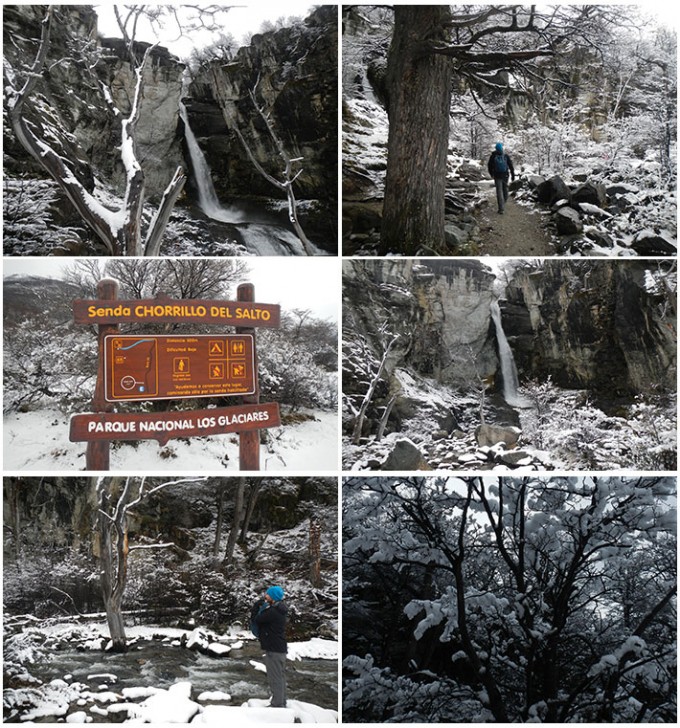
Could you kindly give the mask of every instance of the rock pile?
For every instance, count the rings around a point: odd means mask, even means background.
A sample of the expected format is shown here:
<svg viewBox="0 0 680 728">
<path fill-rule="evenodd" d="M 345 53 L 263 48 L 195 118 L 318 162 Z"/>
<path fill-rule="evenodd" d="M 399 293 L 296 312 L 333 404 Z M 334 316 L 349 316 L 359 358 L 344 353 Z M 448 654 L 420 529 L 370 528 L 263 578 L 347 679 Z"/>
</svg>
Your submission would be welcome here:
<svg viewBox="0 0 680 728">
<path fill-rule="evenodd" d="M 548 178 L 532 175 L 523 180 L 539 202 L 550 207 L 554 227 L 559 238 L 558 247 L 560 253 L 581 253 L 595 247 L 612 249 L 616 243 L 614 237 L 607 232 L 607 224 L 620 214 L 632 212 L 638 202 L 640 191 L 632 185 L 625 183 L 607 185 L 589 179 L 585 174 L 579 177 L 578 184 L 570 186 L 558 175 Z M 628 245 L 632 253 L 644 256 L 673 256 L 677 254 L 676 246 L 662 235 L 650 230 L 641 230 L 634 234 Z"/>
</svg>

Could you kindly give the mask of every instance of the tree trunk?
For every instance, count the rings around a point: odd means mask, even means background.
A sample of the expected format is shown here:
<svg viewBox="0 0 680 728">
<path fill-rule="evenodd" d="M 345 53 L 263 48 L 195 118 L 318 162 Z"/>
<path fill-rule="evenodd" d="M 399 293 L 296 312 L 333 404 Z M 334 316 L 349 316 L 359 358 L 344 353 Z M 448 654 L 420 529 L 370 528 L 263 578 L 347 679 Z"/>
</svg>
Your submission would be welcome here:
<svg viewBox="0 0 680 728">
<path fill-rule="evenodd" d="M 244 511 L 245 478 L 241 477 L 238 480 L 231 527 L 225 552 L 224 564 L 232 564 L 235 548 Z"/>
<path fill-rule="evenodd" d="M 313 587 L 318 588 L 322 587 L 321 571 L 320 567 L 321 561 L 321 525 L 319 521 L 312 517 L 310 520 L 309 537 L 310 573 L 310 582 Z"/>
<path fill-rule="evenodd" d="M 110 598 L 105 600 L 105 607 L 112 646 L 111 650 L 114 652 L 123 652 L 127 650 L 125 628 L 121 604 L 115 599 Z"/>
<path fill-rule="evenodd" d="M 224 516 L 224 504 L 225 484 L 218 485 L 218 509 L 216 523 L 215 536 L 213 546 L 213 557 L 217 559 L 220 549 Z"/>
<path fill-rule="evenodd" d="M 387 167 L 381 237 L 381 253 L 394 252 L 412 256 L 422 245 L 441 250 L 444 245 L 444 198 L 446 179 L 452 72 L 452 61 L 444 56 L 428 53 L 424 46 L 425 42 L 442 38 L 446 33 L 446 23 L 452 19 L 449 5 L 431 6 L 396 6 L 394 31 L 388 58 L 387 81 L 389 126 Z"/>
<path fill-rule="evenodd" d="M 260 477 L 252 480 L 250 484 L 250 489 L 248 497 L 245 515 L 242 525 L 240 534 L 238 539 L 238 543 L 244 543 L 245 541 L 250 527 L 250 523 L 263 481 Z"/>
</svg>

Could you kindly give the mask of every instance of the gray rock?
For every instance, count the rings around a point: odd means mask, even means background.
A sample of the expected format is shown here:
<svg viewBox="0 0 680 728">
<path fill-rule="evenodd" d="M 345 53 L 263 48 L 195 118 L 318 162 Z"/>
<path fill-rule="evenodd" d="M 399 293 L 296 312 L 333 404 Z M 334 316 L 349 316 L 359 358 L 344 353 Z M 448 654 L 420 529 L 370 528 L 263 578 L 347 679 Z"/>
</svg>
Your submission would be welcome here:
<svg viewBox="0 0 680 728">
<path fill-rule="evenodd" d="M 447 223 L 445 226 L 445 241 L 447 246 L 454 249 L 465 243 L 469 237 L 465 230 L 458 226 L 452 223 Z"/>
<path fill-rule="evenodd" d="M 550 205 L 560 199 L 566 199 L 571 200 L 571 191 L 561 177 L 556 175 L 536 187 L 536 192 L 538 200 L 543 203 Z"/>
<path fill-rule="evenodd" d="M 531 175 L 527 177 L 527 184 L 530 189 L 535 189 L 546 181 L 544 177 L 536 175 Z"/>
<path fill-rule="evenodd" d="M 568 207 L 562 207 L 553 216 L 556 226 L 558 234 L 563 235 L 572 235 L 581 233 L 583 229 L 583 224 L 577 211 Z"/>
<path fill-rule="evenodd" d="M 583 202 L 601 207 L 605 207 L 607 203 L 607 194 L 605 186 L 599 183 L 586 182 L 574 190 L 572 194 L 572 201 L 576 203 Z"/>
<path fill-rule="evenodd" d="M 509 447 L 516 445 L 521 435 L 521 429 L 511 426 L 504 426 L 489 424 L 478 425 L 475 431 L 477 442 L 480 447 L 490 447 L 502 442 Z"/>
<path fill-rule="evenodd" d="M 598 230 L 594 229 L 590 229 L 586 234 L 586 236 L 600 247 L 604 247 L 613 248 L 614 242 L 611 236 Z"/>
<path fill-rule="evenodd" d="M 498 459 L 504 464 L 515 467 L 528 465 L 532 464 L 533 460 L 532 456 L 528 452 L 518 450 L 507 452 L 503 452 L 499 454 Z"/>
<path fill-rule="evenodd" d="M 392 450 L 388 455 L 381 467 L 382 470 L 391 471 L 413 471 L 427 470 L 431 469 L 414 443 L 407 439 L 401 439 L 396 441 Z"/>
<path fill-rule="evenodd" d="M 677 254 L 677 248 L 668 240 L 652 231 L 640 231 L 634 238 L 630 247 L 642 256 L 673 256 Z"/>
</svg>

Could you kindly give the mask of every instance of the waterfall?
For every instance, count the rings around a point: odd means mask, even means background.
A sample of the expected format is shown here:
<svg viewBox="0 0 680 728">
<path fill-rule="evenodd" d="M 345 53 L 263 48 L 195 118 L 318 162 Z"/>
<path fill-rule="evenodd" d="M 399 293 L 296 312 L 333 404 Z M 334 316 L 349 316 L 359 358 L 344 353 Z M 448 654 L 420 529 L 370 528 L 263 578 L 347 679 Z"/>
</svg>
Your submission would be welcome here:
<svg viewBox="0 0 680 728">
<path fill-rule="evenodd" d="M 506 337 L 502 327 L 500 307 L 497 301 L 493 301 L 490 308 L 492 318 L 495 326 L 503 383 L 503 396 L 508 405 L 512 407 L 523 407 L 527 404 L 524 398 L 518 394 L 519 384 L 517 371 L 512 351 Z"/>
<path fill-rule="evenodd" d="M 240 211 L 233 207 L 222 207 L 217 196 L 212 181 L 209 167 L 204 155 L 190 126 L 185 106 L 180 101 L 179 112 L 185 127 L 185 136 L 198 190 L 200 208 L 210 219 L 228 223 L 242 222 L 245 218 Z"/>
</svg>

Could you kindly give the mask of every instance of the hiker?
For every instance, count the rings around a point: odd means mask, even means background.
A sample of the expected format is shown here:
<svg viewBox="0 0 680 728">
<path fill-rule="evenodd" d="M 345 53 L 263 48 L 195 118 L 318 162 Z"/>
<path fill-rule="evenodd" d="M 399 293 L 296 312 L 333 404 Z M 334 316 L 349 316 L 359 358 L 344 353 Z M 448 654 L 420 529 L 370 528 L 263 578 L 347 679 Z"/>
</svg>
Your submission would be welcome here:
<svg viewBox="0 0 680 728">
<path fill-rule="evenodd" d="M 504 208 L 508 198 L 509 193 L 508 188 L 508 177 L 511 175 L 513 182 L 515 178 L 514 169 L 511 158 L 504 152 L 502 143 L 498 142 L 489 159 L 488 166 L 489 175 L 494 178 L 499 214 L 504 214 Z"/>
<path fill-rule="evenodd" d="M 265 652 L 265 665 L 272 698 L 270 703 L 270 707 L 286 707 L 286 677 L 285 673 L 287 646 L 285 635 L 288 608 L 284 601 L 284 589 L 279 586 L 273 586 L 267 589 L 263 600 L 258 601 L 253 607 L 251 614 L 251 624 L 253 632 L 259 639 L 261 647 Z"/>
</svg>

